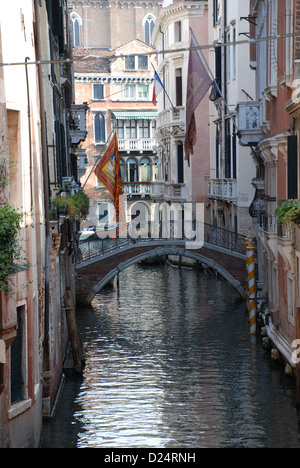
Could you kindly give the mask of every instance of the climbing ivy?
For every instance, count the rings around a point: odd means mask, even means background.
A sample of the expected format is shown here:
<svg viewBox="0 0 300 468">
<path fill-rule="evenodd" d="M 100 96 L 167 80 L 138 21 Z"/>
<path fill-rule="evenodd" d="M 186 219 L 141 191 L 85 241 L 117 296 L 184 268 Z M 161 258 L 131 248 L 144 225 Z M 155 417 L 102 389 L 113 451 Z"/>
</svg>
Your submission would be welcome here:
<svg viewBox="0 0 300 468">
<path fill-rule="evenodd" d="M 7 294 L 11 292 L 11 288 L 9 285 L 8 277 L 19 269 L 16 262 L 21 261 L 22 251 L 18 236 L 24 216 L 24 214 L 19 212 L 16 208 L 8 204 L 0 205 L 0 292 L 4 292 Z"/>
</svg>

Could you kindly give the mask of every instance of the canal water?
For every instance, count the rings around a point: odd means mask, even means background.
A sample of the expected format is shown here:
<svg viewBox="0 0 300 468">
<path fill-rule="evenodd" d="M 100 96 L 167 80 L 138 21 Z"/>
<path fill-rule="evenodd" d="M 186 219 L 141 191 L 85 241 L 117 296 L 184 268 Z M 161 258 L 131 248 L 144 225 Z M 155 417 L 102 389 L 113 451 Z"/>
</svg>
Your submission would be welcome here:
<svg viewBox="0 0 300 468">
<path fill-rule="evenodd" d="M 251 338 L 244 306 L 234 290 L 224 281 L 199 270 L 179 269 L 167 265 L 159 266 L 134 265 L 120 275 L 119 287 L 108 288 L 94 299 L 91 307 L 78 310 L 78 319 L 86 360 L 83 378 L 66 377 L 62 395 L 53 418 L 44 428 L 44 448 L 221 448 L 225 447 L 240 448 L 300 448 L 300 437 L 295 396 L 295 384 L 262 348 L 259 338 Z"/>
</svg>

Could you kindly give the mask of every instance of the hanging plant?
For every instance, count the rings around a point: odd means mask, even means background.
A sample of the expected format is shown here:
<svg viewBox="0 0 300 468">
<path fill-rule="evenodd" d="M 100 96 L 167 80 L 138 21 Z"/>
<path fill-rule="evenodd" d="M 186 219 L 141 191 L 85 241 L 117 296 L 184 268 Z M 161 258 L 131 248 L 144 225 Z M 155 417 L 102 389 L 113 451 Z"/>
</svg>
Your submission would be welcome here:
<svg viewBox="0 0 300 468">
<path fill-rule="evenodd" d="M 84 218 L 88 215 L 89 211 L 89 198 L 86 194 L 82 189 L 78 189 L 74 194 L 62 192 L 57 198 L 55 202 L 57 207 L 58 214 L 67 214 L 71 217 L 75 217 Z"/>
<path fill-rule="evenodd" d="M 19 268 L 16 263 L 21 260 L 22 249 L 19 243 L 18 236 L 24 216 L 24 215 L 12 206 L 7 204 L 0 206 L 0 292 L 11 293 L 11 288 L 9 287 L 8 280 L 9 275 L 15 273 Z"/>
<path fill-rule="evenodd" d="M 281 225 L 285 225 L 293 223 L 298 223 L 300 219 L 300 200 L 294 199 L 283 201 L 280 205 L 275 211 L 275 216 L 277 216 L 278 220 Z"/>
</svg>

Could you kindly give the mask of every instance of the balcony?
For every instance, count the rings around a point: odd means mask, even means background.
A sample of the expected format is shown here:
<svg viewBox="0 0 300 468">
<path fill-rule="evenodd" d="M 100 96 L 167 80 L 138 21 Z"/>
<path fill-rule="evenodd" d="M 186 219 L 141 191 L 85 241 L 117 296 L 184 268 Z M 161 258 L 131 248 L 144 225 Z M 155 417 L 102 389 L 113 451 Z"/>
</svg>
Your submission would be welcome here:
<svg viewBox="0 0 300 468">
<path fill-rule="evenodd" d="M 216 199 L 225 200 L 223 201 L 233 202 L 237 200 L 237 179 L 209 179 L 209 198 Z"/>
<path fill-rule="evenodd" d="M 183 107 L 177 107 L 173 109 L 168 109 L 161 112 L 159 114 L 157 118 L 157 128 L 166 127 L 168 127 L 174 125 L 185 125 L 185 108 Z"/>
<path fill-rule="evenodd" d="M 186 190 L 185 184 L 168 183 L 161 181 L 155 181 L 153 182 L 123 182 L 123 193 L 129 197 L 139 197 L 143 198 L 147 197 L 151 197 L 154 199 L 158 199 L 167 201 L 172 202 L 180 201 L 180 202 L 185 200 Z"/>
<path fill-rule="evenodd" d="M 150 139 L 118 139 L 118 145 L 119 151 L 128 151 L 126 152 L 135 151 L 143 152 L 146 151 L 153 151 L 154 148 L 157 140 L 153 139 L 148 138 Z"/>
<path fill-rule="evenodd" d="M 240 142 L 242 146 L 255 146 L 261 141 L 263 137 L 262 122 L 262 110 L 260 102 L 256 101 L 249 101 L 247 102 L 242 102 L 238 103 L 237 107 L 238 117 L 238 125 Z"/>
<path fill-rule="evenodd" d="M 69 128 L 71 141 L 71 145 L 77 145 L 81 142 L 85 141 L 87 135 L 86 122 L 86 114 L 88 107 L 85 103 L 80 105 L 72 105 L 71 110 L 69 117 Z"/>
<path fill-rule="evenodd" d="M 130 197 L 135 196 L 139 196 L 143 198 L 147 196 L 151 196 L 153 192 L 152 187 L 152 183 L 150 182 L 123 182 L 123 191 L 124 195 L 126 195 Z"/>
</svg>

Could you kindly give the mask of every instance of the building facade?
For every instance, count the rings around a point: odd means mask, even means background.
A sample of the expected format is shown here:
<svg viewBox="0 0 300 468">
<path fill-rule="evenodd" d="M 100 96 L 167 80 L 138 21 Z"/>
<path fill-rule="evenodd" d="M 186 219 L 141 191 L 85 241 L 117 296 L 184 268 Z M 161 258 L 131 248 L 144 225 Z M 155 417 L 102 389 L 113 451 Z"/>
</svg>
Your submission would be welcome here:
<svg viewBox="0 0 300 468">
<path fill-rule="evenodd" d="M 103 155 L 113 134 L 116 130 L 120 157 L 123 192 L 127 200 L 127 216 L 129 221 L 132 215 L 131 210 L 133 205 L 143 198 L 151 205 L 155 195 L 155 186 L 159 176 L 158 162 L 156 152 L 156 141 L 155 137 L 157 110 L 152 102 L 153 90 L 153 67 L 156 61 L 153 48 L 140 40 L 135 39 L 113 51 L 105 49 L 90 49 L 74 48 L 74 56 L 91 58 L 83 63 L 75 61 L 75 78 L 76 98 L 77 102 L 87 101 L 89 108 L 87 119 L 87 138 L 81 149 L 82 153 L 80 157 L 81 163 L 79 171 L 81 178 L 81 184 L 89 197 L 91 205 L 89 214 L 82 227 L 94 226 L 100 231 L 113 224 L 114 212 L 111 198 L 107 190 L 92 171 Z M 99 58 L 92 59 L 99 54 Z"/>
<path fill-rule="evenodd" d="M 153 35 L 154 44 L 158 52 L 158 73 L 165 88 L 158 96 L 158 113 L 156 134 L 161 180 L 161 189 L 163 200 L 168 204 L 177 203 L 183 206 L 185 202 L 195 206 L 197 202 L 205 205 L 205 219 L 210 220 L 210 213 L 208 205 L 208 181 L 210 172 L 209 165 L 209 102 L 207 94 L 201 102 L 195 112 L 197 129 L 197 141 L 189 164 L 185 157 L 184 147 L 186 130 L 186 119 L 185 108 L 187 92 L 189 49 L 191 36 L 190 32 L 191 28 L 199 44 L 204 45 L 208 44 L 208 1 L 183 1 L 172 3 L 160 10 L 154 30 Z"/>
<path fill-rule="evenodd" d="M 70 143 L 72 139 L 68 118 L 71 112 L 73 87 L 71 65 L 65 59 L 70 57 L 71 47 L 67 2 L 56 0 L 23 2 L 18 0 L 0 8 L 0 50 L 1 62 L 8 65 L 1 67 L 1 113 L 0 117 L 1 139 L 1 178 L 0 201 L 1 231 L 1 280 L 0 305 L 0 448 L 37 448 L 42 440 L 42 416 L 50 416 L 62 377 L 63 364 L 69 339 L 64 300 L 65 291 L 70 287 L 75 295 L 73 278 L 75 251 L 78 222 L 70 216 L 51 213 L 52 201 L 66 181 L 76 180 L 77 160 Z M 9 254 L 10 269 L 7 275 L 2 276 L 8 245 L 16 244 L 16 250 Z M 21 213 L 20 225 L 14 223 L 8 213 Z M 37 66 L 42 57 L 47 62 Z"/>
<path fill-rule="evenodd" d="M 210 7 L 210 44 L 219 45 L 210 56 L 210 62 L 219 90 L 214 88 L 211 94 L 210 131 L 211 144 L 210 149 L 211 158 L 210 167 L 209 196 L 211 201 L 212 221 L 214 225 L 241 234 L 248 235 L 252 230 L 252 221 L 249 215 L 249 208 L 254 196 L 254 189 L 252 182 L 256 174 L 250 148 L 240 145 L 237 118 L 238 108 L 242 106 L 247 107 L 255 98 L 255 72 L 249 67 L 250 55 L 248 44 L 236 45 L 249 31 L 249 24 L 247 20 L 249 8 L 249 0 L 223 1 L 212 1 L 208 2 Z M 225 47 L 226 43 L 234 43 Z"/>
<path fill-rule="evenodd" d="M 71 18 L 73 29 L 73 46 L 78 47 L 91 48 L 104 47 L 112 50 L 134 39 L 138 39 L 152 46 L 152 33 L 158 12 L 161 6 L 162 2 L 159 0 L 128 1 L 116 2 L 112 0 L 70 0 L 69 5 L 72 9 Z"/>
<path fill-rule="evenodd" d="M 273 0 L 268 2 L 264 1 L 250 1 L 248 18 L 252 25 L 250 29 L 253 42 L 250 47 L 250 59 L 249 66 L 256 71 L 256 94 L 253 101 L 246 106 L 242 103 L 239 108 L 238 115 L 239 128 L 242 144 L 250 146 L 256 166 L 256 176 L 254 182 L 256 193 L 250 210 L 257 236 L 258 274 L 258 286 L 259 306 L 263 304 L 268 335 L 290 365 L 296 367 L 292 357 L 293 351 L 293 341 L 298 337 L 299 289 L 299 262 L 298 245 L 295 239 L 297 228 L 293 223 L 281 223 L 277 216 L 277 208 L 287 199 L 297 200 L 299 196 L 298 178 L 299 170 L 298 112 L 297 91 L 294 86 L 298 76 L 298 41 L 292 36 L 298 27 L 297 20 L 299 13 L 298 2 L 292 0 L 280 1 Z"/>
</svg>

